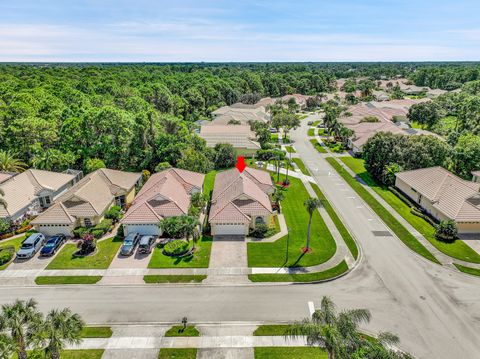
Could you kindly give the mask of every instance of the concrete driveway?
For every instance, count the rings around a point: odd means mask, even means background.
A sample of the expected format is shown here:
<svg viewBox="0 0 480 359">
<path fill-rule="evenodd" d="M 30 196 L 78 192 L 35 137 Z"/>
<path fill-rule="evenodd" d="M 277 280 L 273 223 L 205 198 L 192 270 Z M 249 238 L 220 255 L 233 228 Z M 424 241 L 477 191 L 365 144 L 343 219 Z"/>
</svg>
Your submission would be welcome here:
<svg viewBox="0 0 480 359">
<path fill-rule="evenodd" d="M 38 251 L 34 257 L 29 259 L 20 259 L 16 258 L 5 270 L 42 270 L 46 268 L 46 266 L 50 263 L 54 256 L 48 257 L 40 257 L 40 251 Z M 56 252 L 58 253 L 60 249 Z"/>
<path fill-rule="evenodd" d="M 208 275 L 207 279 L 203 282 L 210 283 L 248 283 L 249 281 L 247 277 L 243 272 L 248 266 L 247 261 L 247 245 L 244 236 L 223 236 L 221 237 L 215 237 L 212 244 Z"/>
</svg>

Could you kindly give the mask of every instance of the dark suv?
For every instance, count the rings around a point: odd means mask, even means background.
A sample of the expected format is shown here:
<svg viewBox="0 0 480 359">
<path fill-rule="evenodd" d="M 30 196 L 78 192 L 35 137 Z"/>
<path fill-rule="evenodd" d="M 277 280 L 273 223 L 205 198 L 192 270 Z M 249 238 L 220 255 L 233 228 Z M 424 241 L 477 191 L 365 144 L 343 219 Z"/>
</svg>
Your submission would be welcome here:
<svg viewBox="0 0 480 359">
<path fill-rule="evenodd" d="M 46 243 L 42 248 L 40 252 L 41 257 L 42 256 L 50 256 L 54 255 L 57 251 L 66 241 L 66 236 L 62 234 L 58 234 L 48 239 Z"/>
<path fill-rule="evenodd" d="M 156 237 L 154 236 L 150 236 L 146 235 L 141 237 L 138 252 L 143 254 L 147 254 L 151 253 L 151 252 L 154 247 L 156 243 Z"/>
</svg>

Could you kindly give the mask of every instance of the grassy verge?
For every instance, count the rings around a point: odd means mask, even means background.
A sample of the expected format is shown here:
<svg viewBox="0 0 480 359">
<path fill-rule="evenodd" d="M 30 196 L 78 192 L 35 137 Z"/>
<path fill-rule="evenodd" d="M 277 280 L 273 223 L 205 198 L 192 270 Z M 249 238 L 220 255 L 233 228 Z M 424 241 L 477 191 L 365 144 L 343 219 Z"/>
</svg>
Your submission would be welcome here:
<svg viewBox="0 0 480 359">
<path fill-rule="evenodd" d="M 295 163 L 302 173 L 308 176 L 310 176 L 310 174 L 302 160 L 299 158 L 293 158 L 294 163 Z"/>
<path fill-rule="evenodd" d="M 317 210 L 313 215 L 311 233 L 311 247 L 312 251 L 305 255 L 302 250 L 306 243 L 309 216 L 304 206 L 304 202 L 309 196 L 302 182 L 296 178 L 290 177 L 290 185 L 285 194 L 285 198 L 282 202 L 282 208 L 286 223 L 290 233 L 288 251 L 289 255 L 288 262 L 285 262 L 286 253 L 287 235 L 271 243 L 247 243 L 248 253 L 248 265 L 251 267 L 281 267 L 310 266 L 326 262 L 329 259 L 336 253 L 336 244 L 326 225 Z"/>
<path fill-rule="evenodd" d="M 480 269 L 467 267 L 456 263 L 453 263 L 457 269 L 464 273 L 471 274 L 471 275 L 480 276 Z"/>
<path fill-rule="evenodd" d="M 290 326 L 291 325 L 260 325 L 253 333 L 254 336 L 284 336 L 286 331 Z"/>
<path fill-rule="evenodd" d="M 296 152 L 294 148 L 291 146 L 285 146 L 286 151 L 289 153 L 294 153 Z"/>
<path fill-rule="evenodd" d="M 314 136 L 315 136 L 315 129 L 311 128 L 309 128 L 307 134 L 307 135 L 311 137 Z"/>
<path fill-rule="evenodd" d="M 161 359 L 196 359 L 197 355 L 197 349 L 195 348 L 162 348 L 160 351 L 158 358 Z"/>
<path fill-rule="evenodd" d="M 372 209 L 385 223 L 396 235 L 403 242 L 411 249 L 426 258 L 435 263 L 441 264 L 405 227 L 400 223 L 353 177 L 333 158 L 325 158 L 330 164 L 340 175 L 354 190 Z"/>
<path fill-rule="evenodd" d="M 145 282 L 149 284 L 162 283 L 199 283 L 206 279 L 207 275 L 145 275 L 143 278 Z"/>
<path fill-rule="evenodd" d="M 110 327 L 87 327 L 89 326 L 82 328 L 81 334 L 82 338 L 108 338 L 112 336 L 112 331 Z"/>
<path fill-rule="evenodd" d="M 104 349 L 83 349 L 81 350 L 62 350 L 60 354 L 60 359 L 101 359 L 104 353 Z M 35 357 L 35 358 L 39 357 L 43 358 L 43 355 L 40 356 L 34 355 L 29 351 L 27 353 L 28 357 Z M 16 353 L 10 359 L 19 359 Z"/>
<path fill-rule="evenodd" d="M 12 246 L 15 248 L 16 253 L 19 249 L 22 243 L 27 237 L 27 235 L 25 235 L 14 239 L 10 239 L 2 240 L 0 243 L 0 248 Z M 15 254 L 14 254 L 11 260 L 8 262 L 0 266 L 0 270 L 2 270 L 8 267 L 14 259 L 15 258 Z"/>
<path fill-rule="evenodd" d="M 298 359 L 327 359 L 328 357 L 327 353 L 319 348 L 313 347 L 254 347 L 254 359 L 291 359 L 293 358 Z"/>
<path fill-rule="evenodd" d="M 209 172 L 205 175 L 203 192 L 210 198 L 211 194 L 212 190 L 213 192 L 214 183 L 217 172 L 217 171 L 214 170 Z"/>
<path fill-rule="evenodd" d="M 327 153 L 327 150 L 315 139 L 311 139 L 310 141 L 316 150 L 320 153 Z"/>
<path fill-rule="evenodd" d="M 35 283 L 38 285 L 57 285 L 78 284 L 94 284 L 101 280 L 103 276 L 40 276 L 35 278 Z"/>
<path fill-rule="evenodd" d="M 168 330 L 165 333 L 165 337 L 199 337 L 200 335 L 199 331 L 197 330 L 195 326 L 188 325 L 185 329 L 185 331 L 182 325 L 177 325 L 179 326 L 173 326 Z"/>
<path fill-rule="evenodd" d="M 113 237 L 97 242 L 97 252 L 93 255 L 85 257 L 74 257 L 73 255 L 77 250 L 76 244 L 66 244 L 49 264 L 46 269 L 54 270 L 55 269 L 107 269 L 120 247 L 123 239 Z"/>
<path fill-rule="evenodd" d="M 311 185 L 318 197 L 322 202 L 322 204 L 325 209 L 334 223 L 336 227 L 346 244 L 355 259 L 359 258 L 358 257 L 358 248 L 354 240 L 347 229 L 344 225 L 331 205 L 319 188 L 316 184 L 312 183 Z"/>
<path fill-rule="evenodd" d="M 148 265 L 148 268 L 207 268 L 209 264 L 212 242 L 212 238 L 208 236 L 202 236 L 201 240 L 196 245 L 196 250 L 194 254 L 179 258 L 167 256 L 162 253 L 162 247 L 160 246 L 155 247 L 152 256 Z"/>
<path fill-rule="evenodd" d="M 342 261 L 336 266 L 324 271 L 305 274 L 253 274 L 249 275 L 250 281 L 255 282 L 312 282 L 326 280 L 334 278 L 344 273 L 348 270 L 348 266 L 346 262 Z"/>
<path fill-rule="evenodd" d="M 353 171 L 370 187 L 411 225 L 419 232 L 434 246 L 440 251 L 450 257 L 473 263 L 480 263 L 480 255 L 474 250 L 462 241 L 458 240 L 452 243 L 448 243 L 437 240 L 435 236 L 435 228 L 428 222 L 422 218 L 414 215 L 410 211 L 410 206 L 405 203 L 386 187 L 382 186 L 375 181 L 366 170 L 364 166 L 364 160 L 350 157 L 341 158 L 341 160 Z"/>
</svg>

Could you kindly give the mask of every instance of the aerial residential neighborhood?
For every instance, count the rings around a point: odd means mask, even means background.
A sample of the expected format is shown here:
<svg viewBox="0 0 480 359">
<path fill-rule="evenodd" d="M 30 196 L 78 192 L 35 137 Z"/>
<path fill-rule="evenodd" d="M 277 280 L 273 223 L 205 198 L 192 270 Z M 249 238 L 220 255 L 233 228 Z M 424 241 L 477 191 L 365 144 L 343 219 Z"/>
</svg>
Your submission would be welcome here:
<svg viewBox="0 0 480 359">
<path fill-rule="evenodd" d="M 341 0 L 333 2 L 305 1 L 151 1 L 5 1 L 0 4 L 0 358 L 91 359 L 475 359 L 480 357 L 480 57 L 477 2 L 413 1 L 394 2 Z"/>
</svg>

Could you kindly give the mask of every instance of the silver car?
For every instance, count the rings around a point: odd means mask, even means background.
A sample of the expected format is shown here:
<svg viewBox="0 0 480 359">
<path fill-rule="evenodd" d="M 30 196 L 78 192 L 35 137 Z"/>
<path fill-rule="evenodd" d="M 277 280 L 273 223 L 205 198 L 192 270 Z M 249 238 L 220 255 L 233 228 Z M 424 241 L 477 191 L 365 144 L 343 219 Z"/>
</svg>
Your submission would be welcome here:
<svg viewBox="0 0 480 359">
<path fill-rule="evenodd" d="M 16 255 L 17 258 L 22 259 L 27 259 L 31 258 L 40 250 L 43 245 L 45 241 L 45 236 L 40 233 L 34 233 L 25 240 L 22 244 L 19 250 Z"/>
</svg>

